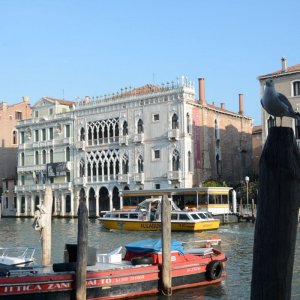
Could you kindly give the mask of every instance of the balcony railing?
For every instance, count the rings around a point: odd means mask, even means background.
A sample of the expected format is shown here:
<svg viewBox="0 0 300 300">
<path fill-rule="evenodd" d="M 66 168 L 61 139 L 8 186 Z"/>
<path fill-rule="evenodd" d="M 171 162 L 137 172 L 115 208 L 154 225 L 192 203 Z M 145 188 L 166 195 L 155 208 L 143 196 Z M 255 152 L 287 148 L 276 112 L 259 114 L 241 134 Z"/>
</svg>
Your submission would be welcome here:
<svg viewBox="0 0 300 300">
<path fill-rule="evenodd" d="M 168 138 L 171 139 L 179 140 L 179 129 L 170 129 L 168 132 Z"/>
<path fill-rule="evenodd" d="M 182 171 L 180 170 L 176 171 L 169 171 L 168 174 L 168 180 L 173 181 L 175 181 L 180 182 L 182 179 Z"/>
<path fill-rule="evenodd" d="M 128 135 L 124 135 L 126 136 L 120 136 L 119 140 L 119 144 L 122 145 L 128 145 L 129 138 Z"/>
<path fill-rule="evenodd" d="M 84 152 L 85 148 L 85 144 L 86 145 L 85 141 L 77 141 L 75 145 L 76 148 L 79 149 L 83 150 Z"/>
<path fill-rule="evenodd" d="M 129 183 L 130 176 L 128 175 L 130 174 L 118 174 L 118 182 L 121 183 Z"/>
<path fill-rule="evenodd" d="M 81 185 L 85 186 L 86 184 L 86 177 L 76 177 L 74 180 L 74 184 L 77 185 Z"/>
<path fill-rule="evenodd" d="M 143 143 L 144 141 L 144 133 L 138 133 L 140 134 L 135 134 L 134 137 L 134 142 L 137 143 Z"/>
<path fill-rule="evenodd" d="M 142 183 L 143 185 L 144 181 L 144 173 L 135 173 L 134 176 L 134 181 L 138 183 Z"/>
<path fill-rule="evenodd" d="M 45 191 L 45 189 L 47 185 L 45 184 L 36 184 L 32 185 L 19 185 L 15 186 L 15 192 L 24 192 L 41 191 Z M 70 182 L 66 183 L 54 184 L 51 184 L 52 191 L 53 190 L 60 190 L 64 189 L 71 190 L 72 188 L 72 183 Z"/>
<path fill-rule="evenodd" d="M 18 174 L 20 172 L 30 172 L 34 171 L 37 172 L 41 171 L 45 171 L 47 170 L 46 165 L 47 164 L 43 164 L 39 165 L 35 165 L 23 166 L 19 166 L 17 169 Z"/>
</svg>

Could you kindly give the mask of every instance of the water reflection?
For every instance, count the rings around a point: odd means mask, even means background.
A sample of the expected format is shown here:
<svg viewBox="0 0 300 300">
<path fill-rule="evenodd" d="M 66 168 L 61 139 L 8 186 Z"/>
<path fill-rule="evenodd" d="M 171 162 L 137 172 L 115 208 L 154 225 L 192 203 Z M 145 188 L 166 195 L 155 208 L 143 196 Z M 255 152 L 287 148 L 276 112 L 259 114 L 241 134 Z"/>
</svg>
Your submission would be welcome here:
<svg viewBox="0 0 300 300">
<path fill-rule="evenodd" d="M 221 284 L 210 286 L 177 291 L 170 297 L 159 296 L 153 297 L 143 297 L 138 299 L 143 300 L 164 300 L 168 299 L 177 300 L 181 300 L 184 298 L 201 300 L 226 299 L 230 300 L 249 299 L 252 267 L 252 252 L 254 232 L 254 225 L 249 223 L 242 223 L 238 224 L 222 226 L 219 230 L 199 233 L 172 233 L 172 238 L 182 241 L 187 242 L 186 247 L 194 247 L 188 242 L 219 237 L 222 241 L 222 249 L 226 254 L 228 258 L 226 270 L 226 276 L 224 280 Z M 32 228 L 33 219 L 26 219 L 2 218 L 0 221 L 0 246 L 33 246 L 37 248 L 36 261 L 40 262 L 40 240 L 39 233 Z M 117 247 L 140 239 L 151 238 L 160 238 L 160 232 L 138 232 L 116 231 L 109 231 L 105 229 L 95 220 L 89 220 L 89 245 L 97 248 L 99 253 L 106 253 Z M 77 239 L 77 219 L 62 219 L 54 218 L 52 224 L 52 262 L 61 262 L 63 258 L 64 245 L 67 243 L 76 243 Z M 300 251 L 299 247 L 300 239 L 300 234 L 298 229 L 292 288 L 292 299 L 300 299 Z"/>
</svg>

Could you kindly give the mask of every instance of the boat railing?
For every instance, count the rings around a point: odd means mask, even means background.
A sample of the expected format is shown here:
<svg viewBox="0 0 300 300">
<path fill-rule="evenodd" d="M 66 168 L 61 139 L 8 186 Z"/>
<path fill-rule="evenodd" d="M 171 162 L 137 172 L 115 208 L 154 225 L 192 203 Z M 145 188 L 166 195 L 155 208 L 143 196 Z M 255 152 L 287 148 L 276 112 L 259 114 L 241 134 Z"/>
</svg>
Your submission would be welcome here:
<svg viewBox="0 0 300 300">
<path fill-rule="evenodd" d="M 33 257 L 35 252 L 35 248 L 31 247 L 8 247 L 6 248 L 0 248 L 0 257 L 11 257 L 22 258 L 28 260 L 33 260 Z"/>
</svg>

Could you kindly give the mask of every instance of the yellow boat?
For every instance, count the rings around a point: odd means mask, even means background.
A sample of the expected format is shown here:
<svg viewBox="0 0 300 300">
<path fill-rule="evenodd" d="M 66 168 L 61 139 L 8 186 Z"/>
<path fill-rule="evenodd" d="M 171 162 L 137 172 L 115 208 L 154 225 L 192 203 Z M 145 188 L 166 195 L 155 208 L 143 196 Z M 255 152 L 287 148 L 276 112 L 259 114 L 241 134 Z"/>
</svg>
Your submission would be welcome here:
<svg viewBox="0 0 300 300">
<path fill-rule="evenodd" d="M 161 229 L 161 198 L 150 198 L 140 203 L 135 211 L 112 211 L 108 212 L 101 217 L 99 219 L 103 226 L 108 229 L 138 231 L 157 231 Z M 173 201 L 169 199 L 172 208 L 171 213 L 171 230 L 174 231 L 192 231 L 190 232 L 219 229 L 220 220 L 212 218 L 207 212 L 197 211 L 183 211 L 179 209 Z"/>
</svg>

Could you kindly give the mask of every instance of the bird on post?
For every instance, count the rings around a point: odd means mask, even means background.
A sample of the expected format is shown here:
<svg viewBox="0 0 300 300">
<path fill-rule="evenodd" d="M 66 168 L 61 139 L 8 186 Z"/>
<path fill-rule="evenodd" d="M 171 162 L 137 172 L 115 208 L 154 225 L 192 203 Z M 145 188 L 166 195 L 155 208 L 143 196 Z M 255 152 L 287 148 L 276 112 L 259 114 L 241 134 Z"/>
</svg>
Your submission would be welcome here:
<svg viewBox="0 0 300 300">
<path fill-rule="evenodd" d="M 280 93 L 275 91 L 274 83 L 272 79 L 268 79 L 265 84 L 265 88 L 263 97 L 261 100 L 261 104 L 265 111 L 269 114 L 275 117 L 280 117 L 281 121 L 281 127 L 282 125 L 282 119 L 285 115 L 285 117 L 289 117 L 297 119 L 300 121 L 300 113 L 294 111 L 293 107 L 289 101 L 286 96 Z"/>
</svg>

